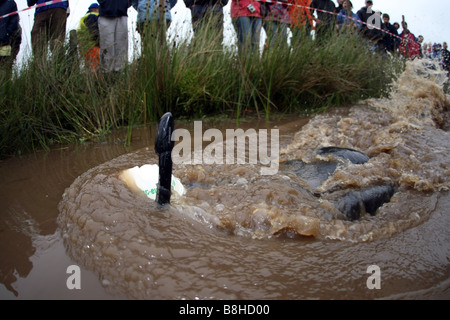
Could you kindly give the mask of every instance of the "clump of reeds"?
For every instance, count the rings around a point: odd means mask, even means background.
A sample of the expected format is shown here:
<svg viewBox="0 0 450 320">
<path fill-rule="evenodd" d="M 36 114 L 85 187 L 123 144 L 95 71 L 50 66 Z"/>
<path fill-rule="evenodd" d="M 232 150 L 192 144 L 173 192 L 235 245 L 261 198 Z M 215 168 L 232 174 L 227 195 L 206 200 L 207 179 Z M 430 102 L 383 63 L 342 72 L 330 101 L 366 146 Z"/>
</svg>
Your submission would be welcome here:
<svg viewBox="0 0 450 320">
<path fill-rule="evenodd" d="M 133 126 L 155 122 L 164 112 L 171 111 L 176 117 L 195 118 L 225 114 L 239 120 L 245 109 L 254 111 L 257 116 L 269 119 L 272 113 L 286 113 L 323 110 L 330 106 L 354 103 L 361 99 L 381 96 L 402 66 L 395 59 L 372 53 L 367 44 L 354 34 L 346 33 L 329 35 L 325 41 L 317 41 L 307 37 L 290 45 L 278 45 L 265 48 L 263 54 L 251 55 L 239 55 L 237 50 L 223 49 L 215 34 L 206 32 L 196 36 L 191 40 L 161 41 L 161 33 L 150 31 L 143 41 L 140 56 L 135 58 L 120 74 L 115 74 L 113 80 L 94 73 L 84 67 L 82 61 L 73 55 L 67 54 L 68 48 L 61 48 L 63 54 L 55 54 L 39 59 L 31 59 L 10 79 L 1 74 L 0 97 L 0 155 L 4 156 L 37 148 L 47 148 L 53 144 L 87 140 L 103 136 L 115 128 L 128 127 L 130 136 Z"/>
</svg>

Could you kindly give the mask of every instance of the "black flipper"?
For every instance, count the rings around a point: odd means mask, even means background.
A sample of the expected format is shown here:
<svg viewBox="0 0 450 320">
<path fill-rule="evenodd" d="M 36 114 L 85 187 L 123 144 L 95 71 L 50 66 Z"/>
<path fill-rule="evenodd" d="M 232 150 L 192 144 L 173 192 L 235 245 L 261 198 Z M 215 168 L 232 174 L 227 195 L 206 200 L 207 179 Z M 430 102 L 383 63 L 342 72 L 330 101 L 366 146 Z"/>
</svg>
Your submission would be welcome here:
<svg viewBox="0 0 450 320">
<path fill-rule="evenodd" d="M 361 190 L 360 192 L 361 198 L 365 207 L 365 211 L 371 215 L 375 215 L 379 207 L 386 203 L 390 202 L 390 200 L 396 191 L 394 186 L 390 185 L 383 185 L 381 186 L 377 186 L 370 188 Z"/>
<path fill-rule="evenodd" d="M 159 124 L 155 141 L 155 151 L 159 158 L 159 180 L 157 188 L 156 200 L 159 205 L 163 205 L 170 204 L 171 190 L 171 182 L 173 162 L 172 161 L 171 155 L 174 145 L 174 141 L 172 141 L 172 134 L 174 131 L 174 122 L 172 114 L 168 112 L 161 117 Z"/>
<path fill-rule="evenodd" d="M 344 148 L 334 147 L 319 147 L 317 151 L 318 155 L 332 154 L 338 157 L 346 159 L 350 161 L 354 164 L 363 164 L 369 161 L 370 159 L 367 155 L 363 153 L 356 150 Z"/>
<path fill-rule="evenodd" d="M 389 203 L 396 190 L 394 186 L 390 185 L 383 185 L 381 186 L 375 186 L 357 191 L 349 192 L 337 200 L 336 205 L 339 211 L 352 221 L 359 219 L 364 211 L 374 216 L 379 208 L 386 203 Z"/>
</svg>

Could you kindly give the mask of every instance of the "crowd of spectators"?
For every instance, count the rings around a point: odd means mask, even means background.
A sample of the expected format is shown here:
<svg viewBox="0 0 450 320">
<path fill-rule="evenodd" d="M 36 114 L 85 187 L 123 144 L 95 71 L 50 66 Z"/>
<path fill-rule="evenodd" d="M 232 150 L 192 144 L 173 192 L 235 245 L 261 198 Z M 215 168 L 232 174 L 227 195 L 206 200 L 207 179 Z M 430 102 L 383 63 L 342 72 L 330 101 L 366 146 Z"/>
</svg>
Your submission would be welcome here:
<svg viewBox="0 0 450 320">
<path fill-rule="evenodd" d="M 409 29 L 408 24 L 404 21 L 391 23 L 389 14 L 373 11 L 373 0 L 365 1 L 365 5 L 354 13 L 352 1 L 346 0 L 337 0 L 337 5 L 332 0 L 231 0 L 231 19 L 237 35 L 238 50 L 240 54 L 249 54 L 259 50 L 261 32 L 263 28 L 267 36 L 266 47 L 273 47 L 287 44 L 289 31 L 292 33 L 291 44 L 295 45 L 306 37 L 312 37 L 319 41 L 326 40 L 329 35 L 349 31 L 369 43 L 374 51 L 393 54 L 397 53 L 409 59 L 421 58 L 439 61 L 445 70 L 449 71 L 449 52 L 446 44 L 426 43 L 422 36 L 416 37 Z M 164 23 L 152 23 L 149 34 L 157 33 L 162 29 L 167 29 L 172 20 L 171 11 L 178 0 L 100 0 L 90 6 L 86 16 L 81 20 L 79 32 L 84 30 L 84 38 L 90 31 L 93 37 L 87 40 L 91 45 L 83 50 L 83 55 L 89 53 L 94 66 L 106 72 L 120 71 L 127 60 L 128 50 L 127 10 L 132 6 L 137 10 L 137 30 L 144 39 L 146 26 L 157 20 Z M 29 6 L 37 4 L 34 24 L 31 35 L 33 55 L 43 55 L 48 47 L 52 50 L 59 44 L 64 42 L 67 17 L 69 13 L 69 0 L 47 5 L 45 0 L 27 0 Z M 223 8 L 230 0 L 184 0 L 186 7 L 190 9 L 194 36 L 205 30 L 221 43 L 223 39 Z M 21 34 L 18 14 L 0 19 L 0 62 L 8 61 L 9 68 L 17 53 L 17 45 L 20 41 Z M 14 0 L 0 0 L 0 16 L 17 11 L 17 6 Z"/>
</svg>

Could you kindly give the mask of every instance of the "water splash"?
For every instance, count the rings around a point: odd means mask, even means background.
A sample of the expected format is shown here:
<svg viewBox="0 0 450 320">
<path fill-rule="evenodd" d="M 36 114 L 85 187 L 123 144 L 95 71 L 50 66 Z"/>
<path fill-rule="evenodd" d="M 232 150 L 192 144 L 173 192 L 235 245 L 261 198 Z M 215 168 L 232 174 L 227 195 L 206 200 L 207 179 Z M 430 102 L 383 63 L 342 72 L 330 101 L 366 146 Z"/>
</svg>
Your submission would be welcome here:
<svg viewBox="0 0 450 320">
<path fill-rule="evenodd" d="M 288 170 L 281 170 L 277 176 L 260 176 L 260 165 L 176 165 L 173 172 L 188 189 L 185 197 L 174 197 L 171 208 L 162 211 L 143 194 L 130 189 L 120 178 L 120 172 L 134 166 L 141 166 L 156 158 L 152 151 L 142 150 L 119 157 L 84 173 L 67 189 L 59 206 L 60 214 L 58 221 L 68 254 L 87 267 L 98 272 L 103 285 L 137 298 L 210 297 L 216 298 L 267 297 L 281 290 L 278 285 L 266 286 L 259 291 L 233 281 L 235 275 L 250 262 L 242 254 L 248 255 L 250 239 L 291 238 L 299 242 L 339 240 L 353 259 L 359 259 L 353 251 L 382 239 L 385 247 L 395 247 L 406 264 L 410 265 L 410 250 L 405 239 L 395 240 L 397 236 L 426 224 L 436 212 L 442 192 L 450 189 L 449 133 L 441 130 L 441 116 L 450 100 L 442 91 L 442 78 L 433 74 L 422 76 L 428 70 L 419 61 L 408 62 L 406 70 L 394 86 L 389 98 L 368 101 L 352 108 L 346 113 L 338 112 L 317 116 L 297 132 L 281 152 L 281 161 L 300 160 L 307 164 L 332 160 L 337 163 L 336 171 L 327 179 L 313 186 Z M 379 209 L 376 216 L 365 215 L 357 222 L 348 221 L 336 208 L 335 201 L 350 190 L 385 184 L 398 186 L 398 191 L 390 201 Z M 320 146 L 335 146 L 360 150 L 371 157 L 365 164 L 354 164 L 316 152 Z M 339 255 L 327 260 L 328 253 L 324 253 L 320 264 L 327 270 L 336 264 L 337 256 L 347 256 L 341 251 Z M 251 248 L 261 256 L 267 249 L 266 241 L 262 246 L 252 243 Z M 431 234 L 441 234 L 439 223 L 426 230 Z M 274 250 L 271 254 L 271 263 L 277 265 L 275 257 L 280 253 Z M 283 255 L 283 265 L 296 264 L 297 258 L 286 263 Z M 245 250 L 237 250 L 242 241 L 246 243 Z M 318 249 L 312 244 L 310 255 Z M 447 224 L 446 215 L 442 215 L 444 220 L 442 226 Z M 215 277 L 204 277 L 213 271 Z"/>
</svg>

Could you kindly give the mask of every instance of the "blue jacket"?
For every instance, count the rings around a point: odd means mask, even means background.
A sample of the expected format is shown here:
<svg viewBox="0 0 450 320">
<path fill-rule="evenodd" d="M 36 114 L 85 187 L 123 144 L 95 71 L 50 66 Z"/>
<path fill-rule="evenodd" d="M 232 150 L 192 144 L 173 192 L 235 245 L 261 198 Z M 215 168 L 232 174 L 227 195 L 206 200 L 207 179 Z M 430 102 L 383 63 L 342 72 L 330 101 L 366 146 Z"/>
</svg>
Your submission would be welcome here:
<svg viewBox="0 0 450 320">
<path fill-rule="evenodd" d="M 159 18 L 160 13 L 159 4 L 159 0 L 133 0 L 133 7 L 138 11 L 137 20 L 139 22 L 145 22 L 145 20 L 151 21 L 155 12 L 157 12 L 157 18 Z M 164 0 L 166 5 L 165 6 L 165 14 L 166 20 L 172 21 L 172 19 L 170 10 L 177 4 L 177 0 Z"/>
<path fill-rule="evenodd" d="M 352 23 L 355 23 L 358 29 L 361 29 L 362 25 L 360 18 L 358 15 L 352 12 L 351 13 L 353 19 L 350 19 L 348 16 L 348 11 L 345 9 L 341 9 L 337 17 L 337 22 L 339 26 L 340 27 L 341 27 L 345 24 L 346 25 L 348 25 Z"/>
<path fill-rule="evenodd" d="M 35 14 L 37 14 L 46 10 L 53 8 L 62 8 L 66 10 L 68 9 L 69 5 L 69 1 L 63 1 L 65 2 L 61 2 L 53 4 L 46 6 L 44 6 L 37 8 Z M 45 3 L 47 0 L 27 0 L 27 3 L 29 7 L 34 5 L 37 4 Z"/>
<path fill-rule="evenodd" d="M 13 15 L 6 18 L 0 19 L 0 46 L 10 45 L 11 43 L 12 37 L 17 31 L 19 27 L 19 17 L 17 13 Z M 0 16 L 13 12 L 17 11 L 17 6 L 14 0 L 0 0 Z"/>
<path fill-rule="evenodd" d="M 127 12 L 128 8 L 132 6 L 132 0 L 98 0 L 99 6 L 99 16 L 110 17 L 118 17 L 127 16 Z"/>
</svg>

